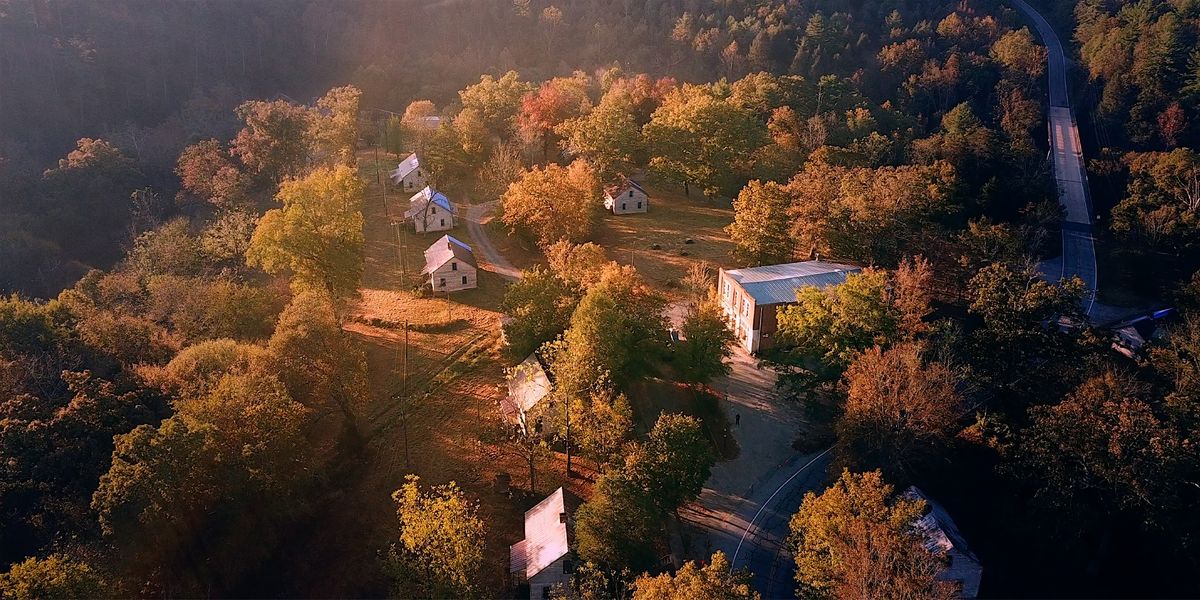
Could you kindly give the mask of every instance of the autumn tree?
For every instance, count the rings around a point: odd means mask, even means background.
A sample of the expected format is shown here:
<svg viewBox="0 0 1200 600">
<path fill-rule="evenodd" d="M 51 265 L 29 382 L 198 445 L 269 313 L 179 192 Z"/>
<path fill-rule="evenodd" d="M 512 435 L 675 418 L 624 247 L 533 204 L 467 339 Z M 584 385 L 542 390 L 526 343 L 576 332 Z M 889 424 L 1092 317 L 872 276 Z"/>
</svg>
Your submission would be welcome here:
<svg viewBox="0 0 1200 600">
<path fill-rule="evenodd" d="M 52 554 L 43 559 L 31 557 L 12 565 L 8 572 L 0 574 L 0 597 L 4 600 L 67 600 L 77 598 L 99 598 L 108 597 L 112 591 L 109 583 L 87 563 L 74 560 L 64 554 Z"/>
<path fill-rule="evenodd" d="M 947 364 L 923 359 L 921 346 L 907 342 L 884 351 L 877 347 L 865 351 L 849 366 L 844 377 L 848 391 L 842 415 L 837 423 L 839 463 L 849 468 L 885 468 L 891 473 L 912 473 L 923 461 L 948 445 L 955 431 L 963 402 L 957 389 L 958 377 Z"/>
<path fill-rule="evenodd" d="M 438 116 L 437 108 L 431 100 L 414 100 L 407 106 L 399 123 L 402 129 L 402 143 L 394 150 L 398 153 L 407 148 L 419 152 L 425 150 L 438 125 L 430 125 L 429 118 Z"/>
<path fill-rule="evenodd" d="M 633 600 L 760 600 L 760 595 L 750 586 L 750 574 L 743 570 L 733 570 L 723 551 L 716 551 L 706 565 L 700 566 L 694 561 L 689 561 L 673 574 L 666 573 L 655 576 L 644 574 L 633 583 Z"/>
<path fill-rule="evenodd" d="M 478 190 L 481 196 L 486 199 L 493 199 L 501 197 L 512 183 L 521 178 L 524 168 L 519 149 L 515 144 L 503 144 L 495 146 L 487 160 L 480 169 L 478 176 L 479 183 Z"/>
<path fill-rule="evenodd" d="M 797 594 L 801 597 L 841 599 L 890 597 L 949 599 L 956 597 L 956 585 L 936 578 L 943 568 L 944 558 L 928 549 L 916 523 L 926 508 L 923 500 L 894 495 L 892 486 L 885 483 L 879 471 L 856 474 L 844 470 L 839 480 L 819 495 L 809 491 L 796 514 L 791 518 L 788 542 L 796 561 Z"/>
<path fill-rule="evenodd" d="M 492 137 L 507 138 L 512 131 L 524 97 L 533 88 L 529 83 L 520 81 L 520 75 L 515 71 L 509 71 L 497 79 L 490 75 L 482 75 L 479 83 L 466 87 L 458 93 L 464 111 L 474 111 L 487 134 Z"/>
<path fill-rule="evenodd" d="M 567 167 L 551 164 L 527 171 L 516 181 L 511 184 L 501 199 L 503 213 L 502 220 L 510 229 L 528 232 L 540 245 L 545 246 L 564 238 L 576 242 L 584 242 L 591 235 L 598 219 L 601 193 L 600 182 L 595 172 L 586 162 L 577 160 Z"/>
<path fill-rule="evenodd" d="M 564 77 L 553 78 L 544 82 L 536 89 L 525 94 L 521 101 L 521 107 L 516 119 L 516 128 L 520 138 L 528 146 L 540 146 L 541 156 L 546 160 L 549 156 L 548 150 L 556 144 L 555 133 L 559 125 L 568 120 L 576 118 L 587 113 L 591 108 L 591 102 L 587 92 L 590 84 L 587 76 L 581 72 L 570 78 Z"/>
<path fill-rule="evenodd" d="M 93 264 L 112 264 L 119 256 L 118 250 L 133 216 L 133 207 L 130 194 L 138 187 L 143 176 L 134 162 L 106 140 L 83 138 L 78 141 L 75 148 L 53 168 L 46 170 L 41 177 L 47 206 L 41 208 L 53 214 L 53 225 L 47 232 L 47 237 L 66 249 L 68 254 Z"/>
<path fill-rule="evenodd" d="M 798 360 L 817 360 L 834 374 L 839 374 L 857 353 L 877 345 L 885 347 L 901 339 L 913 337 L 922 330 L 924 317 L 929 313 L 929 296 L 927 290 L 930 275 L 927 264 L 919 259 L 914 262 L 906 262 L 890 275 L 886 271 L 871 269 L 847 275 L 843 283 L 825 288 L 805 287 L 796 291 L 797 303 L 783 308 L 778 315 L 780 334 Z"/>
<path fill-rule="evenodd" d="M 591 498 L 577 511 L 575 530 L 578 554 L 582 560 L 593 563 L 607 571 L 617 571 L 623 568 L 638 570 L 649 568 L 654 562 L 654 553 L 647 541 L 653 539 L 657 528 L 655 508 L 642 490 L 619 468 L 603 472 L 596 481 Z"/>
<path fill-rule="evenodd" d="M 685 85 L 667 95 L 643 131 L 650 149 L 650 166 L 664 178 L 687 186 L 694 183 L 708 196 L 724 195 L 732 197 L 743 184 L 752 166 L 752 154 L 767 143 L 765 127 L 751 112 L 735 105 L 705 86 Z"/>
<path fill-rule="evenodd" d="M 602 463 L 607 463 L 619 458 L 633 431 L 633 413 L 631 404 L 625 394 L 615 391 L 610 385 L 605 385 L 592 392 L 586 402 L 579 402 L 571 404 L 573 427 L 572 441 L 577 444 L 582 451 Z"/>
<path fill-rule="evenodd" d="M 937 228 L 942 217 L 956 212 L 950 200 L 956 179 L 953 168 L 941 161 L 932 165 L 871 168 L 861 167 L 839 167 L 811 161 L 788 183 L 794 200 L 791 211 L 794 236 L 801 250 L 815 250 L 825 256 L 843 257 L 865 263 L 896 264 L 903 255 L 914 251 L 931 231 Z"/>
<path fill-rule="evenodd" d="M 454 482 L 422 490 L 418 476 L 408 475 L 403 486 L 392 494 L 397 510 L 399 525 L 398 541 L 392 545 L 385 559 L 385 571 L 394 581 L 394 591 L 398 596 L 443 597 L 468 597 L 474 593 L 483 560 L 485 525 L 478 515 L 478 506 L 467 498 Z"/>
<path fill-rule="evenodd" d="M 634 113 L 633 100 L 629 92 L 622 88 L 612 88 L 604 95 L 597 106 L 586 114 L 563 122 L 555 130 L 563 138 L 562 145 L 569 154 L 583 157 L 593 164 L 603 179 L 610 180 L 620 173 L 626 172 L 644 159 L 644 145 L 639 124 Z"/>
<path fill-rule="evenodd" d="M 506 290 L 501 309 L 511 319 L 504 324 L 504 334 L 512 354 L 517 357 L 523 357 L 537 349 L 543 344 L 554 339 L 569 327 L 571 318 L 580 296 L 577 290 L 554 274 L 539 265 L 522 272 L 522 277 Z"/>
<path fill-rule="evenodd" d="M 211 139 L 198 142 L 185 148 L 179 156 L 175 172 L 179 176 L 182 189 L 177 197 L 178 200 L 186 200 L 189 196 L 210 203 L 219 208 L 228 210 L 242 207 L 248 202 L 247 191 L 248 182 L 240 167 L 227 150 L 216 140 Z"/>
<path fill-rule="evenodd" d="M 1182 253 L 1195 246 L 1200 240 L 1200 168 L 1200 155 L 1191 149 L 1181 148 L 1168 152 L 1130 153 L 1125 159 L 1131 173 L 1126 196 L 1113 210 L 1113 229 L 1126 240 L 1148 242 L 1151 246 Z"/>
<path fill-rule="evenodd" d="M 574 244 L 564 238 L 544 248 L 544 251 L 551 271 L 561 279 L 577 286 L 582 290 L 586 290 L 601 280 L 607 267 L 611 264 L 603 247 L 593 242 Z"/>
<path fill-rule="evenodd" d="M 649 501 L 661 515 L 672 513 L 685 503 L 697 498 L 709 476 L 716 459 L 711 444 L 700 420 L 694 417 L 677 413 L 659 415 L 645 442 L 632 449 L 627 456 L 624 468 L 627 475 L 646 494 Z"/>
<path fill-rule="evenodd" d="M 236 114 L 245 124 L 232 143 L 231 152 L 249 171 L 251 175 L 264 182 L 277 183 L 288 177 L 299 176 L 307 163 L 310 149 L 308 135 L 312 115 L 307 108 L 281 100 L 271 101 L 247 101 L 236 108 Z"/>
<path fill-rule="evenodd" d="M 728 324 L 718 297 L 711 295 L 689 303 L 685 317 L 681 327 L 682 339 L 675 351 L 675 357 L 682 380 L 696 384 L 703 384 L 716 377 L 728 374 L 731 368 L 726 361 L 732 356 L 735 337 Z"/>
<path fill-rule="evenodd" d="M 968 281 L 969 311 L 983 320 L 983 326 L 972 333 L 976 356 L 988 358 L 975 362 L 978 374 L 991 380 L 998 388 L 1019 384 L 1022 389 L 1044 393 L 1064 384 L 1071 385 L 1069 373 L 1078 372 L 1081 366 L 1075 333 L 1046 326 L 1063 317 L 1079 323 L 1084 282 L 1075 277 L 1058 285 L 1044 281 L 1032 267 L 1016 268 L 995 262 L 982 268 Z"/>
<path fill-rule="evenodd" d="M 359 106 L 362 92 L 353 86 L 345 86 L 331 89 L 317 101 L 316 110 L 313 115 L 311 137 L 315 139 L 316 150 L 333 164 L 354 166 L 359 134 Z"/>
<path fill-rule="evenodd" d="M 1043 76 L 1045 72 L 1047 63 L 1047 50 L 1038 44 L 1027 27 L 1008 31 L 992 44 L 990 52 L 991 57 L 1000 63 L 1012 74 L 1019 77 L 1027 85 Z"/>
<path fill-rule="evenodd" d="M 662 342 L 665 330 L 664 305 L 662 298 L 648 288 L 631 267 L 618 267 L 614 265 L 606 269 L 600 282 L 589 288 L 572 315 L 570 325 L 560 341 L 551 348 L 551 372 L 555 375 L 557 392 L 570 395 L 578 395 L 593 388 L 603 377 L 608 376 L 621 388 L 644 371 Z"/>
<path fill-rule="evenodd" d="M 791 232 L 792 227 L 788 215 L 792 202 L 788 188 L 773 182 L 764 183 L 754 180 L 742 189 L 733 203 L 734 220 L 725 230 L 737 246 L 737 254 L 744 260 L 756 265 L 782 263 L 792 258 L 795 248 L 795 241 Z"/>
<path fill-rule="evenodd" d="M 337 298 L 356 293 L 363 268 L 363 218 L 360 211 L 363 197 L 363 183 L 352 168 L 340 165 L 333 168 L 319 168 L 301 179 L 289 180 L 282 184 L 276 197 L 284 207 L 268 211 L 259 222 L 247 253 L 247 263 L 273 274 L 291 273 L 293 288 L 297 290 L 323 290 Z"/>
<path fill-rule="evenodd" d="M 1109 370 L 1088 379 L 1058 404 L 1030 408 L 1031 426 L 1023 432 L 1019 451 L 1014 455 L 1021 474 L 1038 483 L 1037 499 L 1060 519 L 1108 518 L 1121 511 L 1128 511 L 1146 523 L 1152 523 L 1173 503 L 1175 471 L 1184 456 L 1184 441 L 1159 415 L 1148 399 L 1148 388 L 1130 375 Z"/>
<path fill-rule="evenodd" d="M 267 343 L 271 370 L 277 373 L 291 394 L 301 403 L 324 412 L 335 412 L 340 415 L 347 432 L 354 441 L 358 434 L 358 410 L 367 397 L 367 376 L 365 355 L 342 330 L 331 299 L 320 291 L 306 291 L 296 295 L 281 314 L 274 333 Z"/>
</svg>

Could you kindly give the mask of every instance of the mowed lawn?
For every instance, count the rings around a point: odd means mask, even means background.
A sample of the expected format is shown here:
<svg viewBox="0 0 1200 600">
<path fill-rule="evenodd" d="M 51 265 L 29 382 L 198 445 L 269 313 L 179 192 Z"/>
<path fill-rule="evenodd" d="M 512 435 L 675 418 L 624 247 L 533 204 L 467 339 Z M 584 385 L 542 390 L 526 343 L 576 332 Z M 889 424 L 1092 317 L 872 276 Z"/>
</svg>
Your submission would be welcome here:
<svg viewBox="0 0 1200 600">
<path fill-rule="evenodd" d="M 632 264 L 652 286 L 673 296 L 691 265 L 705 261 L 712 266 L 730 268 L 737 266 L 732 255 L 734 245 L 723 229 L 733 220 L 733 211 L 729 200 L 710 200 L 697 193 L 689 197 L 671 187 L 651 186 L 646 188 L 651 198 L 648 212 L 640 214 L 618 215 L 605 211 L 595 241 L 606 249 L 610 258 L 624 264 Z M 694 243 L 685 243 L 690 238 Z"/>
</svg>

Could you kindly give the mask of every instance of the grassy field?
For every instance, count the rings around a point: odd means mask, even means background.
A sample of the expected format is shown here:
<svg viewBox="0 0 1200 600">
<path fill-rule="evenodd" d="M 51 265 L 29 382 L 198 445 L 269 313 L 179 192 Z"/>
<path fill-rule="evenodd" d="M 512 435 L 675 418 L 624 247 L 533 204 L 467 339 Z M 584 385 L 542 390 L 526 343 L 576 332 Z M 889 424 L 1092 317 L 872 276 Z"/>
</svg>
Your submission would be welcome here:
<svg viewBox="0 0 1200 600">
<path fill-rule="evenodd" d="M 454 481 L 475 501 L 488 528 L 485 552 L 486 568 L 478 586 L 486 597 L 506 593 L 508 546 L 523 538 L 523 512 L 561 484 L 586 499 L 595 474 L 594 466 L 577 459 L 577 470 L 585 475 L 567 480 L 563 456 L 557 453 L 538 469 L 537 493 L 529 493 L 528 467 L 506 439 L 497 407 L 504 393 L 504 361 L 499 354 L 499 304 L 507 284 L 500 276 L 480 271 L 478 289 L 435 296 L 420 288 L 424 249 L 442 234 L 416 234 L 408 227 L 397 228 L 392 222 L 407 203 L 407 196 L 385 189 L 386 174 L 397 158 L 368 151 L 360 154 L 360 172 L 368 188 L 364 206 L 366 257 L 361 297 L 345 308 L 345 327 L 367 353 L 371 393 L 362 413 L 362 427 L 368 439 L 366 451 L 343 461 L 330 477 L 333 493 L 317 502 L 309 528 L 294 535 L 281 561 L 322 566 L 318 569 L 287 569 L 294 577 L 283 586 L 298 595 L 339 597 L 384 595 L 388 584 L 379 573 L 379 558 L 396 536 L 397 524 L 390 494 L 413 472 L 429 485 Z M 653 286 L 670 293 L 691 264 L 700 260 L 727 266 L 732 245 L 722 229 L 733 217 L 728 205 L 652 189 L 652 213 L 618 217 L 606 214 L 597 239 L 616 261 L 634 264 Z M 644 432 L 662 410 L 686 412 L 703 418 L 718 445 L 728 429 L 719 414 L 691 392 L 669 381 L 652 379 L 629 391 L 637 412 L 639 432 Z M 496 247 L 518 267 L 525 268 L 542 258 L 537 250 L 508 235 L 496 220 L 484 225 Z M 504 492 L 493 483 L 502 472 L 511 477 L 512 489 Z M 448 233 L 470 244 L 474 242 L 463 224 Z M 403 359 L 407 323 L 407 369 Z"/>
<path fill-rule="evenodd" d="M 361 455 L 350 457 L 330 477 L 334 493 L 318 502 L 309 527 L 288 544 L 293 550 L 280 559 L 321 568 L 287 570 L 296 577 L 282 584 L 296 595 L 331 597 L 386 596 L 388 583 L 380 576 L 379 556 L 396 537 L 397 524 L 390 494 L 413 472 L 429 485 L 455 481 L 478 505 L 487 529 L 485 571 L 478 585 L 485 597 L 504 594 L 507 586 L 508 546 L 523 538 L 523 512 L 561 484 L 587 498 L 590 478 L 566 479 L 562 455 L 556 455 L 538 468 L 537 494 L 529 494 L 528 467 L 506 441 L 497 406 L 504 392 L 504 365 L 498 353 L 498 306 L 506 282 L 491 273 L 480 272 L 480 288 L 436 297 L 417 290 L 423 249 L 442 234 L 402 234 L 400 247 L 389 216 L 408 200 L 389 192 L 385 198 L 380 171 L 391 169 L 394 156 L 375 164 L 373 152 L 360 153 L 360 172 L 368 185 L 365 206 L 366 261 L 361 298 L 346 308 L 345 329 L 360 342 L 368 358 L 371 395 L 361 414 L 368 447 Z M 400 395 L 404 386 L 404 322 L 408 322 L 407 401 Z M 500 472 L 510 474 L 513 487 L 507 493 L 493 485 Z M 449 233 L 471 244 L 466 226 L 458 226 Z M 407 269 L 401 269 L 400 255 L 407 259 Z"/>
<path fill-rule="evenodd" d="M 697 194 L 689 197 L 671 188 L 647 187 L 651 199 L 648 213 L 616 216 L 606 212 L 595 241 L 604 247 L 611 258 L 623 264 L 632 264 L 652 286 L 674 296 L 680 281 L 692 264 L 703 261 L 715 267 L 736 267 L 732 254 L 734 246 L 723 228 L 732 222 L 733 212 L 729 202 L 708 200 Z"/>
</svg>

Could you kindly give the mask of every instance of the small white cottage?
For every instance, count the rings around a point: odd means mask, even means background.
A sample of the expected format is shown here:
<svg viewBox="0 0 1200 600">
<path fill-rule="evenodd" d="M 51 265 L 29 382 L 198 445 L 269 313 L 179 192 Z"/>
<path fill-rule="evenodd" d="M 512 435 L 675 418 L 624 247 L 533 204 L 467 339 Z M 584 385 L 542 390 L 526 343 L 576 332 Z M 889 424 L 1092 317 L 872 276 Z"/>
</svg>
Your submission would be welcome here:
<svg viewBox="0 0 1200 600">
<path fill-rule="evenodd" d="M 434 190 L 427 186 L 410 198 L 410 205 L 404 214 L 405 220 L 411 220 L 417 233 L 449 230 L 455 226 L 455 210 L 449 199 L 442 193 Z"/>
<path fill-rule="evenodd" d="M 428 174 L 423 168 L 417 155 L 415 153 L 410 155 L 399 163 L 398 167 L 389 173 L 389 176 L 395 185 L 406 191 L 414 191 L 422 189 L 428 185 Z"/>
<path fill-rule="evenodd" d="M 518 365 L 510 370 L 507 377 L 508 394 L 501 402 L 501 412 L 508 422 L 526 431 L 529 426 L 527 414 L 552 392 L 552 386 L 545 370 L 535 354 L 531 354 Z"/>
<path fill-rule="evenodd" d="M 624 179 L 619 185 L 608 187 L 605 191 L 605 208 L 616 214 L 644 213 L 648 211 L 649 197 L 645 190 L 637 183 L 629 179 Z"/>
<path fill-rule="evenodd" d="M 510 571 L 517 580 L 529 583 L 531 600 L 549 598 L 554 587 L 567 584 L 574 572 L 575 561 L 571 548 L 573 540 L 573 513 L 579 503 L 560 487 L 548 497 L 526 512 L 524 516 L 524 527 L 525 539 L 510 546 Z"/>
<path fill-rule="evenodd" d="M 429 275 L 431 288 L 436 292 L 446 292 L 477 288 L 477 265 L 470 247 L 452 236 L 444 235 L 423 252 L 427 263 L 421 273 Z"/>
</svg>

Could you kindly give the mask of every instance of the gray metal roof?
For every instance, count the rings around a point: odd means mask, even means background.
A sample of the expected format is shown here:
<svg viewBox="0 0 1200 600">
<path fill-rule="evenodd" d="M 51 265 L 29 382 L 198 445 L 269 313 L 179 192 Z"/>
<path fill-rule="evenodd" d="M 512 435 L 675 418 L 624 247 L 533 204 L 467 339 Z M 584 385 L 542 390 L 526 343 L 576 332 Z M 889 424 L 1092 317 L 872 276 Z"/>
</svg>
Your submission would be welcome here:
<svg viewBox="0 0 1200 600">
<path fill-rule="evenodd" d="M 819 261 L 799 262 L 729 270 L 725 273 L 739 284 L 748 295 L 759 305 L 795 302 L 797 289 L 813 286 L 821 288 L 842 283 L 846 280 L 848 274 L 861 272 L 857 266 Z"/>
<path fill-rule="evenodd" d="M 426 260 L 426 265 L 422 272 L 424 274 L 432 273 L 451 259 L 455 258 L 472 266 L 477 266 L 471 248 L 464 243 L 449 235 L 444 235 L 431 245 L 424 253 Z"/>
<path fill-rule="evenodd" d="M 916 486 L 910 486 L 903 495 L 911 499 L 921 499 L 926 502 L 929 510 L 915 524 L 916 529 L 924 536 L 926 548 L 935 553 L 949 555 L 950 561 L 937 578 L 949 581 L 957 581 L 961 583 L 960 598 L 975 598 L 978 594 L 982 573 L 982 567 L 977 557 L 970 549 L 954 521 L 942 505 L 936 502 Z"/>
<path fill-rule="evenodd" d="M 414 152 L 400 162 L 397 168 L 389 172 L 389 176 L 394 182 L 398 184 L 409 174 L 419 168 L 420 164 L 419 159 Z"/>
</svg>

